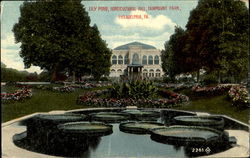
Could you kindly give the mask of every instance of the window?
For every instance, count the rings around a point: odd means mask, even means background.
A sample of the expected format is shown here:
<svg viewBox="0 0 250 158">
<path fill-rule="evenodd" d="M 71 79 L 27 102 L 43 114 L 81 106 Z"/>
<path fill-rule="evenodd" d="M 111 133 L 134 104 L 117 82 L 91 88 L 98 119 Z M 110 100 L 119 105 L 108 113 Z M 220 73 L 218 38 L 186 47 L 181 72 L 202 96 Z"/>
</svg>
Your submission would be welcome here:
<svg viewBox="0 0 250 158">
<path fill-rule="evenodd" d="M 150 55 L 148 58 L 148 63 L 149 65 L 153 65 L 153 57 Z"/>
<path fill-rule="evenodd" d="M 143 65 L 147 65 L 147 56 L 144 55 L 143 58 L 142 63 Z"/>
<path fill-rule="evenodd" d="M 124 58 L 124 64 L 129 64 L 128 54 L 126 54 Z"/>
<path fill-rule="evenodd" d="M 118 64 L 123 64 L 123 58 L 120 54 L 118 57 Z"/>
<path fill-rule="evenodd" d="M 148 75 L 148 71 L 149 70 L 145 69 L 143 71 L 143 77 L 147 77 Z"/>
<path fill-rule="evenodd" d="M 132 64 L 140 64 L 139 61 L 139 55 L 136 53 L 133 55 Z"/>
<path fill-rule="evenodd" d="M 154 70 L 152 68 L 149 72 L 149 77 L 154 77 Z"/>
<path fill-rule="evenodd" d="M 115 74 L 116 72 L 113 68 L 111 71 L 111 74 Z"/>
<path fill-rule="evenodd" d="M 158 65 L 159 63 L 159 56 L 157 54 L 154 58 L 154 64 Z"/>
<path fill-rule="evenodd" d="M 158 69 L 157 68 L 155 75 L 155 77 L 160 77 L 161 75 L 161 71 Z"/>
<path fill-rule="evenodd" d="M 113 55 L 112 58 L 112 64 L 114 64 L 112 65 L 117 64 L 117 56 Z"/>
<path fill-rule="evenodd" d="M 122 70 L 120 69 L 118 69 L 117 72 L 119 75 L 122 75 Z"/>
</svg>

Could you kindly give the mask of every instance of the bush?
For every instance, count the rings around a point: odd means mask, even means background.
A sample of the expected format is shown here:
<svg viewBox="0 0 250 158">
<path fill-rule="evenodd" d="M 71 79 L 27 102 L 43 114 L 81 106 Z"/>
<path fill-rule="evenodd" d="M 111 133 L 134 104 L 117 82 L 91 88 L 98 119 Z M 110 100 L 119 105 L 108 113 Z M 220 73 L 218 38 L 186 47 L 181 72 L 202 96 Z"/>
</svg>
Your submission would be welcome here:
<svg viewBox="0 0 250 158">
<path fill-rule="evenodd" d="M 197 95 L 202 96 L 212 96 L 221 95 L 228 91 L 231 87 L 233 85 L 227 84 L 220 84 L 220 85 L 205 87 L 199 86 L 201 85 L 197 85 L 193 87 L 192 88 L 192 92 Z"/>
<path fill-rule="evenodd" d="M 115 83 L 111 89 L 110 88 L 111 93 L 111 97 L 114 98 L 132 98 L 136 99 L 143 98 L 150 98 L 154 97 L 157 93 L 157 89 L 155 85 L 153 85 L 153 82 L 149 81 L 141 81 L 137 80 L 139 81 L 124 82 L 120 84 Z"/>
<path fill-rule="evenodd" d="M 175 79 L 168 77 L 164 77 L 163 80 L 163 82 L 168 83 L 176 83 L 177 82 L 176 79 Z"/>
<path fill-rule="evenodd" d="M 239 86 L 232 86 L 228 92 L 228 95 L 229 97 L 232 101 L 234 106 L 239 107 L 249 107 L 250 101 L 250 100 L 247 89 L 245 88 L 247 87 Z"/>
<path fill-rule="evenodd" d="M 216 76 L 212 74 L 209 74 L 205 75 L 203 80 L 202 83 L 204 85 L 209 85 L 218 83 L 218 80 Z"/>
<path fill-rule="evenodd" d="M 13 93 L 1 93 L 1 101 L 5 103 L 12 101 L 18 101 L 23 100 L 27 98 L 31 98 L 32 97 L 32 93 L 31 89 L 21 89 L 17 90 Z"/>
</svg>

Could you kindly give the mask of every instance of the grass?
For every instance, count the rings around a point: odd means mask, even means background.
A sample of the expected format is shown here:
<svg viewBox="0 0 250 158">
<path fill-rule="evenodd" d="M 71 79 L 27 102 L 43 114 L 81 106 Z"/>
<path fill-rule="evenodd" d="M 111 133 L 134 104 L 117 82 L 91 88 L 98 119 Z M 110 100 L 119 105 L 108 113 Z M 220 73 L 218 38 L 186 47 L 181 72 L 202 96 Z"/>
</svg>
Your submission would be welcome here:
<svg viewBox="0 0 250 158">
<path fill-rule="evenodd" d="M 76 104 L 76 99 L 79 95 L 84 93 L 87 90 L 81 89 L 76 89 L 76 91 L 71 93 L 65 93 L 55 92 L 46 90 L 34 89 L 33 87 L 32 91 L 33 95 L 30 99 L 26 99 L 20 102 L 14 101 L 10 103 L 0 105 L 2 106 L 2 122 L 4 122 L 17 118 L 30 114 L 37 112 L 48 112 L 54 110 L 69 110 L 83 108 L 88 108 L 85 106 Z M 8 92 L 14 92 L 14 90 L 19 88 L 12 86 L 6 86 L 2 87 L 1 91 Z"/>
<path fill-rule="evenodd" d="M 17 118 L 30 114 L 37 112 L 48 112 L 54 110 L 69 110 L 83 108 L 88 108 L 87 106 L 81 105 L 76 105 L 76 99 L 79 95 L 84 93 L 87 90 L 81 89 L 76 89 L 76 91 L 71 93 L 62 93 L 44 90 L 36 89 L 32 89 L 33 93 L 32 98 L 25 100 L 21 102 L 14 102 L 6 104 L 2 104 L 2 122 L 4 122 Z M 230 101 L 226 99 L 226 95 L 217 96 L 211 97 L 199 97 L 193 96 L 189 90 L 183 90 L 180 92 L 189 96 L 191 100 L 189 104 L 181 107 L 177 107 L 174 109 L 188 110 L 193 111 L 206 112 L 216 114 L 222 114 L 227 115 L 243 122 L 248 123 L 249 119 L 249 109 L 239 109 L 232 106 Z M 3 86 L 1 91 L 9 92 L 13 92 L 17 88 L 13 86 Z M 99 89 L 97 88 L 93 89 L 90 90 Z"/>
<path fill-rule="evenodd" d="M 234 106 L 232 106 L 232 102 L 227 99 L 227 95 L 226 94 L 224 95 L 209 97 L 199 97 L 192 95 L 190 90 L 182 90 L 181 93 L 183 93 L 190 97 L 190 102 L 189 104 L 184 106 L 178 107 L 175 109 L 186 110 L 201 112 L 207 112 L 213 114 L 221 114 L 226 115 L 230 117 L 234 118 L 243 122 L 249 124 L 249 108 L 241 109 L 240 109 Z"/>
</svg>

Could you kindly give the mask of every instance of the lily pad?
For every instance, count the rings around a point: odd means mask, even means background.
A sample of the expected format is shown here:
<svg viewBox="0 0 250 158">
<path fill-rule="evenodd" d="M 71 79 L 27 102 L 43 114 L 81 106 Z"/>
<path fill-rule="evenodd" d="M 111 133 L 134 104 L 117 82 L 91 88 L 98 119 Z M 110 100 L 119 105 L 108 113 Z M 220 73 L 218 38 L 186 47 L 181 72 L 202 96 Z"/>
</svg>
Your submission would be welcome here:
<svg viewBox="0 0 250 158">
<path fill-rule="evenodd" d="M 224 122 L 223 118 L 216 116 L 176 116 L 178 117 L 174 117 L 174 122 L 178 125 L 196 126 L 199 126 L 213 128 L 221 130 L 223 130 L 224 126 Z"/>
<path fill-rule="evenodd" d="M 150 130 L 154 128 L 156 128 L 163 127 L 164 125 L 160 123 L 154 122 L 144 121 L 140 121 L 142 122 L 125 122 L 120 124 L 119 127 L 121 131 L 130 133 L 143 134 L 150 133 Z"/>
<path fill-rule="evenodd" d="M 199 143 L 204 145 L 207 144 L 220 143 L 226 141 L 228 141 L 228 136 L 226 136 L 226 133 L 210 128 L 201 127 L 193 126 L 171 126 L 169 127 L 165 127 L 152 129 L 151 132 L 151 138 L 156 141 L 164 143 L 173 144 L 195 144 Z"/>
<path fill-rule="evenodd" d="M 98 113 L 92 115 L 92 120 L 97 121 L 113 123 L 118 122 L 129 120 L 130 117 L 127 115 L 122 113 L 114 112 L 102 112 Z"/>
<path fill-rule="evenodd" d="M 80 134 L 86 136 L 93 136 L 97 137 L 111 134 L 112 132 L 112 125 L 108 125 L 100 122 L 73 122 L 69 123 L 61 124 L 57 126 L 60 132 L 67 134 Z"/>
<path fill-rule="evenodd" d="M 122 112 L 130 115 L 133 119 L 140 120 L 156 120 L 154 119 L 160 117 L 160 113 L 156 111 L 152 111 L 140 110 L 126 110 L 122 111 Z"/>
</svg>

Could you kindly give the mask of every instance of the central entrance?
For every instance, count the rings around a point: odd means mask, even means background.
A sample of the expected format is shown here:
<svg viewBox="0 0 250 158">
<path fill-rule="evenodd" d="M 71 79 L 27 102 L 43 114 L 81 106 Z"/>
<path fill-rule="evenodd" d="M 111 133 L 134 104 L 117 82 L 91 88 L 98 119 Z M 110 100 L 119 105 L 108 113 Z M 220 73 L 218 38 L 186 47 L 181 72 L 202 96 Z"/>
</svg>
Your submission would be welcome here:
<svg viewBox="0 0 250 158">
<path fill-rule="evenodd" d="M 142 71 L 143 65 L 141 64 L 129 64 L 127 67 L 128 72 L 128 76 L 130 80 L 141 80 L 143 79 L 142 75 Z"/>
</svg>

